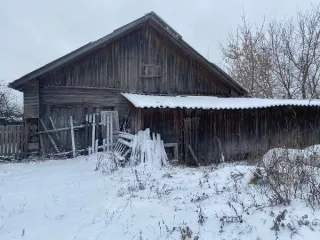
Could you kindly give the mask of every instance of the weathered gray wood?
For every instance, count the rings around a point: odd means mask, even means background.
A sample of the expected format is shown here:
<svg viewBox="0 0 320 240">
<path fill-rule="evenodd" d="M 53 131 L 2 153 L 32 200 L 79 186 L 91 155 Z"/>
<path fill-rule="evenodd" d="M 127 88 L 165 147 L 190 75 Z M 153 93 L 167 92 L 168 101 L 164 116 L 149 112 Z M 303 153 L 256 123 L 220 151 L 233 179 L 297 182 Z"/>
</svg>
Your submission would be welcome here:
<svg viewBox="0 0 320 240">
<path fill-rule="evenodd" d="M 194 160 L 197 164 L 199 167 L 200 165 L 200 164 L 197 157 L 196 156 L 193 150 L 191 145 L 189 143 L 188 148 Z"/>
<path fill-rule="evenodd" d="M 48 136 L 48 137 L 50 141 L 53 145 L 57 153 L 61 153 L 60 152 L 55 142 L 49 132 L 48 134 L 47 132 Z M 42 126 L 45 131 L 49 131 L 48 130 L 43 120 L 41 119 L 40 118 L 40 122 Z"/>
<path fill-rule="evenodd" d="M 70 127 L 71 133 L 72 149 L 73 157 L 77 156 L 76 155 L 75 139 L 74 133 L 73 122 L 73 118 L 74 117 L 70 116 Z"/>
<path fill-rule="evenodd" d="M 38 118 L 39 116 L 39 82 L 36 80 L 32 80 L 24 85 L 23 89 L 24 93 L 23 95 L 24 99 L 24 117 L 27 118 Z"/>
<path fill-rule="evenodd" d="M 84 141 L 84 147 L 87 148 L 89 141 L 89 118 L 88 113 L 85 118 L 85 126 Z"/>
<path fill-rule="evenodd" d="M 0 126 L 0 156 L 4 155 L 4 126 Z"/>
<path fill-rule="evenodd" d="M 65 128 L 60 128 L 47 130 L 43 131 L 39 131 L 38 134 L 45 134 L 59 132 L 63 131 L 67 131 L 71 129 L 71 127 L 63 127 Z M 85 128 L 85 125 L 81 125 L 77 126 L 73 126 L 73 129 L 80 129 Z"/>
<path fill-rule="evenodd" d="M 60 141 L 60 138 L 57 132 L 57 129 L 53 121 L 51 116 L 49 116 L 49 119 L 52 126 L 53 130 L 56 130 L 56 136 L 58 141 Z"/>
<path fill-rule="evenodd" d="M 44 144 L 43 137 L 42 135 L 39 135 L 40 141 L 40 147 L 41 155 L 44 156 L 45 156 L 45 148 Z"/>
<path fill-rule="evenodd" d="M 93 154 L 95 151 L 95 129 L 96 125 L 95 120 L 95 114 L 92 114 L 92 142 L 91 147 Z"/>
<path fill-rule="evenodd" d="M 0 156 L 17 156 L 17 157 L 21 156 L 24 151 L 22 143 L 23 134 L 24 128 L 20 125 L 8 125 L 6 126 L 0 126 Z"/>
</svg>

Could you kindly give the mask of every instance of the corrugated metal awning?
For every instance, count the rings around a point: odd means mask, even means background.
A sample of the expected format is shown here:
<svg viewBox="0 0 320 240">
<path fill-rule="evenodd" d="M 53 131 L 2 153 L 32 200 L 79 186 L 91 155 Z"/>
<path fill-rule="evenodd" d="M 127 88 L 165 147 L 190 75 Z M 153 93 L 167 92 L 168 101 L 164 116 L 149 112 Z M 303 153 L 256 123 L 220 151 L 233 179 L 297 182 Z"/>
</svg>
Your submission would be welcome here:
<svg viewBox="0 0 320 240">
<path fill-rule="evenodd" d="M 128 93 L 122 93 L 122 95 L 132 103 L 135 107 L 140 108 L 175 108 L 198 109 L 246 109 L 263 108 L 281 106 L 316 106 L 320 107 L 320 100 L 302 100 L 280 99 L 272 99 L 250 98 L 220 98 L 212 96 L 170 96 L 148 95 Z"/>
</svg>

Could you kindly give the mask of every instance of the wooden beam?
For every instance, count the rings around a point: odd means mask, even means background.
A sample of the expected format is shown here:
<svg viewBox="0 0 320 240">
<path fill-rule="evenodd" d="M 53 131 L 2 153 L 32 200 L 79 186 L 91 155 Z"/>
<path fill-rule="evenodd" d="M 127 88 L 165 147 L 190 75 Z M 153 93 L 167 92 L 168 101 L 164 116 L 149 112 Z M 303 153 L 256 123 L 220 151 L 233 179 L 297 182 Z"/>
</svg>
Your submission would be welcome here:
<svg viewBox="0 0 320 240">
<path fill-rule="evenodd" d="M 57 130 L 57 129 L 50 115 L 49 118 L 49 119 L 54 130 Z M 57 131 L 56 132 L 56 136 L 58 140 L 59 142 L 60 140 L 60 139 Z"/>
<path fill-rule="evenodd" d="M 92 145 L 91 143 L 92 147 L 91 145 L 92 153 L 96 152 L 95 151 L 95 129 L 96 125 L 95 120 L 95 113 L 93 113 L 92 116 Z"/>
<path fill-rule="evenodd" d="M 191 145 L 189 143 L 188 148 L 189 150 L 196 163 L 198 164 L 199 167 L 200 165 L 200 164 L 195 154 Z"/>
<path fill-rule="evenodd" d="M 51 133 L 48 133 L 48 137 L 50 141 L 53 145 L 57 153 L 61 153 L 60 152 L 55 142 L 50 134 Z M 43 127 L 45 131 L 49 131 L 48 130 L 43 120 L 41 119 L 40 118 L 40 122 Z"/>
</svg>

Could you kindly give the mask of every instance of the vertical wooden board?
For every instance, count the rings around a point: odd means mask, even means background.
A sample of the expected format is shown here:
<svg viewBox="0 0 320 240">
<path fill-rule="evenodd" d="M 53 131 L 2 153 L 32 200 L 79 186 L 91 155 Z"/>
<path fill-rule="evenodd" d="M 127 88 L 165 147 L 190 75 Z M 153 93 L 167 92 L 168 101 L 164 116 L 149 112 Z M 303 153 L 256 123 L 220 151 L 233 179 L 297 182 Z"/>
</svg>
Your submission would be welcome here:
<svg viewBox="0 0 320 240">
<path fill-rule="evenodd" d="M 25 119 L 24 125 L 24 129 L 23 144 L 23 156 L 26 157 L 28 152 L 28 139 L 29 133 L 28 129 L 29 131 L 29 126 L 26 121 Z"/>
<path fill-rule="evenodd" d="M 91 147 L 93 152 L 95 152 L 95 141 L 96 137 L 95 135 L 96 119 L 95 113 L 92 113 L 92 127 L 91 134 L 92 132 L 91 143 Z"/>
<path fill-rule="evenodd" d="M 13 126 L 12 139 L 12 154 L 15 154 L 16 152 L 17 145 L 15 144 L 17 144 L 17 140 L 16 136 L 17 132 L 17 126 L 15 125 Z"/>
<path fill-rule="evenodd" d="M 71 127 L 70 131 L 71 133 L 72 149 L 73 157 L 77 156 L 76 155 L 76 152 L 75 139 L 73 124 L 73 118 L 74 117 L 70 116 L 70 129 Z"/>
<path fill-rule="evenodd" d="M 102 143 L 101 128 L 101 124 L 100 126 L 101 120 L 101 112 L 99 111 L 96 115 L 96 129 L 95 127 L 96 133 L 96 140 L 98 140 L 98 143 L 99 145 L 101 141 Z"/>
<path fill-rule="evenodd" d="M 8 146 L 8 126 L 5 126 L 4 129 L 5 129 L 4 132 L 4 142 L 3 146 L 4 144 L 4 149 L 3 154 L 6 155 L 7 155 L 8 151 L 7 152 Z"/>
<path fill-rule="evenodd" d="M 2 126 L 0 126 L 0 155 L 1 157 L 4 153 L 3 154 L 3 150 L 4 146 L 3 148 L 4 139 L 3 141 L 4 131 L 4 127 Z"/>
<path fill-rule="evenodd" d="M 191 122 L 190 118 L 185 118 L 184 121 L 184 154 L 185 164 L 189 165 L 190 164 L 189 153 L 188 147 L 190 143 L 190 138 L 191 132 L 190 134 L 191 126 Z"/>
<path fill-rule="evenodd" d="M 21 152 L 21 141 L 22 133 L 23 129 L 22 131 L 22 127 L 20 124 L 17 128 L 17 154 Z"/>
<path fill-rule="evenodd" d="M 11 155 L 13 152 L 13 138 L 14 128 L 12 127 L 15 127 L 11 125 L 10 124 L 9 129 L 8 144 L 9 142 L 8 151 L 9 155 Z"/>
<path fill-rule="evenodd" d="M 88 130 L 89 126 L 88 127 L 89 123 L 89 116 L 87 112 L 85 119 L 85 123 L 84 134 L 84 144 L 83 148 L 85 149 L 88 148 L 89 144 L 88 146 L 89 134 L 89 128 Z"/>
</svg>

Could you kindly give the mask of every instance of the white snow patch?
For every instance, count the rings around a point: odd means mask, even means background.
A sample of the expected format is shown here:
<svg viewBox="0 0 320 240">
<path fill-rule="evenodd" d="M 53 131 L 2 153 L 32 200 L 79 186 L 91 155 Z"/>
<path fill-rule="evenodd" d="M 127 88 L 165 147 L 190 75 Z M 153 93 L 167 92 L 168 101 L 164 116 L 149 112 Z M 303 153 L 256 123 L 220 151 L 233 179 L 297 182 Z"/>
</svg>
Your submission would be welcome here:
<svg viewBox="0 0 320 240">
<path fill-rule="evenodd" d="M 239 203 L 243 202 L 246 206 L 263 205 L 267 202 L 267 196 L 259 194 L 255 186 L 245 183 L 254 167 L 243 165 L 224 164 L 215 167 L 197 168 L 168 167 L 160 169 L 146 168 L 142 165 L 132 168 L 121 168 L 111 174 L 105 175 L 95 170 L 97 158 L 96 154 L 89 157 L 80 157 L 68 160 L 59 160 L 35 163 L 7 164 L 0 165 L 0 239 L 47 240 L 95 239 L 99 240 L 112 239 L 180 239 L 179 227 L 189 226 L 193 233 L 193 238 L 196 234 L 202 239 L 275 239 L 274 233 L 271 229 L 275 215 L 287 208 L 288 214 L 284 223 L 295 222 L 307 213 L 309 222 L 314 222 L 320 215 L 319 211 L 314 212 L 303 203 L 298 201 L 294 202 L 288 207 L 268 207 L 261 209 L 253 207 L 243 214 L 243 222 L 226 223 L 221 231 L 221 218 L 226 215 L 233 216 L 234 212 L 228 205 L 228 201 L 232 201 L 235 208 L 241 214 L 242 209 Z M 308 226 L 296 226 L 300 229 L 293 239 L 318 239 L 320 226 L 315 226 L 312 232 Z M 291 232 L 286 228 L 280 230 L 279 239 L 290 239 Z M 206 220 L 201 226 L 198 222 L 200 208 Z M 234 179 L 238 179 L 238 187 L 234 186 Z"/>
</svg>

